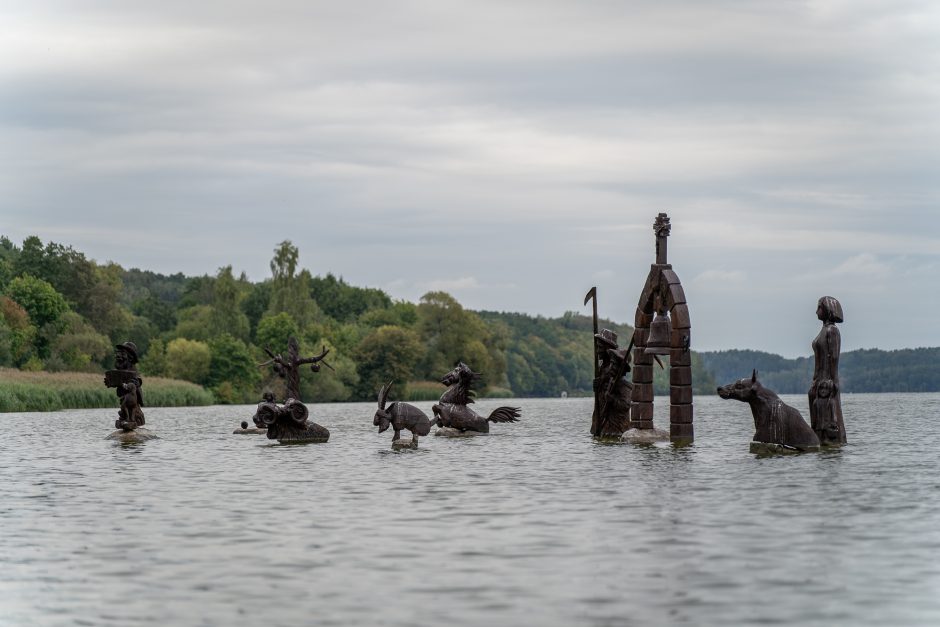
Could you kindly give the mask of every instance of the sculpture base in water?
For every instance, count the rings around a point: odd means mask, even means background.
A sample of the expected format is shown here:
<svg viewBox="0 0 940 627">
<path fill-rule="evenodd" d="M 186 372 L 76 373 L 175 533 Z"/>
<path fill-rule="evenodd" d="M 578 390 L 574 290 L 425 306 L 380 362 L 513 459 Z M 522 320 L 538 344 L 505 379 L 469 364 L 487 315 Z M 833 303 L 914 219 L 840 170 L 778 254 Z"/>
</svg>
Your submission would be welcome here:
<svg viewBox="0 0 940 627">
<path fill-rule="evenodd" d="M 393 440 L 391 446 L 392 450 L 404 450 L 411 449 L 413 450 L 418 448 L 418 441 L 411 439 L 401 439 L 397 440 Z"/>
<path fill-rule="evenodd" d="M 135 443 L 159 438 L 153 432 L 143 427 L 138 428 L 130 431 L 126 431 L 121 429 L 115 431 L 108 435 L 105 439 L 118 441 L 124 443 Z"/>
<path fill-rule="evenodd" d="M 604 444 L 617 444 L 622 443 L 623 433 L 614 435 L 613 434 L 598 436 L 592 436 L 593 441 L 597 443 Z"/>
<path fill-rule="evenodd" d="M 261 434 L 263 435 L 267 433 L 267 429 L 265 428 L 250 427 L 251 428 L 237 428 L 231 433 L 236 434 Z"/>
<path fill-rule="evenodd" d="M 309 420 L 309 409 L 301 402 L 292 398 L 288 399 L 282 406 L 265 398 L 258 406 L 252 421 L 257 429 L 263 429 L 267 438 L 283 444 L 294 443 L 320 443 L 328 441 L 330 434 L 328 429 Z"/>
<path fill-rule="evenodd" d="M 484 432 L 474 431 L 469 430 L 463 431 L 455 428 L 447 427 L 441 427 L 433 435 L 443 437 L 449 437 L 453 438 L 458 437 L 469 437 L 473 436 L 484 435 Z"/>
<path fill-rule="evenodd" d="M 749 446 L 749 451 L 754 454 L 761 455 L 783 455 L 798 454 L 804 452 L 815 452 L 820 450 L 819 447 L 808 447 L 802 450 L 794 447 L 781 444 L 752 441 Z"/>
<path fill-rule="evenodd" d="M 631 428 L 621 436 L 621 441 L 636 444 L 641 444 L 659 442 L 670 442 L 670 433 L 656 428 L 648 429 L 641 429 Z"/>
<path fill-rule="evenodd" d="M 294 431 L 283 433 L 281 437 L 277 437 L 278 442 L 282 444 L 307 443 L 326 443 L 330 436 L 329 430 L 321 425 L 311 422 L 307 422 L 306 428 L 301 431 Z M 269 439 L 274 439 L 269 432 L 268 435 Z"/>
</svg>

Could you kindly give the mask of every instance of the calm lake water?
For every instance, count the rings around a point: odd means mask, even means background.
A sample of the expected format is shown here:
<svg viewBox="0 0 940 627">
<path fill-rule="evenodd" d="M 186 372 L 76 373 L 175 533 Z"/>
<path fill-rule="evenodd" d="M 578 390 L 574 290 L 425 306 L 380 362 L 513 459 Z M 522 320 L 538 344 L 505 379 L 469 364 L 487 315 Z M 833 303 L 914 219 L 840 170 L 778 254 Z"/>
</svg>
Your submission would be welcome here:
<svg viewBox="0 0 940 627">
<path fill-rule="evenodd" d="M 464 439 L 422 438 L 419 451 L 391 452 L 391 432 L 375 433 L 372 404 L 312 405 L 312 415 L 332 432 L 329 444 L 280 446 L 261 436 L 232 436 L 231 431 L 254 407 L 147 408 L 147 423 L 162 438 L 131 447 L 104 440 L 113 419 L 110 409 L 0 416 L 0 625 L 728 625 L 939 625 L 940 617 L 940 395 L 845 395 L 844 411 L 850 444 L 841 451 L 759 459 L 747 451 L 753 425 L 747 405 L 710 397 L 696 398 L 696 442 L 688 447 L 596 444 L 588 434 L 591 399 L 516 400 L 523 413 L 522 423 L 494 426 L 491 435 Z M 656 425 L 668 429 L 668 400 L 658 398 Z M 808 417 L 805 396 L 783 397 Z M 482 400 L 477 407 L 486 412 L 505 402 Z"/>
</svg>

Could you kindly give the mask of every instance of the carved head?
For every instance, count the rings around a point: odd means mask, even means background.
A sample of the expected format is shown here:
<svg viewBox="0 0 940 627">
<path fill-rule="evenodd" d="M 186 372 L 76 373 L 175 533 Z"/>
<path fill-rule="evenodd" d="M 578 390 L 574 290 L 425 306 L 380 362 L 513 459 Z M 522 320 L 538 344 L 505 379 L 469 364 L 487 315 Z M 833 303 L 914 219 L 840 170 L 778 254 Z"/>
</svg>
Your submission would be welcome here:
<svg viewBox="0 0 940 627">
<path fill-rule="evenodd" d="M 822 322 L 843 323 L 843 316 L 841 304 L 836 298 L 829 296 L 824 296 L 819 299 L 817 309 L 817 316 Z"/>
<path fill-rule="evenodd" d="M 717 388 L 718 395 L 723 399 L 729 399 L 747 402 L 756 397 L 759 385 L 757 378 L 758 373 L 755 368 L 750 378 L 743 378 L 735 382 Z"/>
<path fill-rule="evenodd" d="M 263 402 L 259 403 L 255 414 L 252 419 L 255 425 L 261 428 L 267 428 L 268 439 L 278 439 L 284 435 L 292 432 L 303 431 L 306 427 L 309 411 L 303 403 L 289 398 L 285 405 L 279 406 L 275 403 Z"/>
<path fill-rule="evenodd" d="M 379 427 L 378 432 L 381 433 L 390 428 L 391 422 L 391 415 L 387 411 L 379 409 L 375 414 L 373 422 L 373 425 Z"/>
<path fill-rule="evenodd" d="M 136 393 L 137 387 L 135 383 L 131 382 L 126 382 L 121 384 L 121 388 L 127 393 L 124 396 L 125 399 L 130 398 L 136 401 Z"/>
<path fill-rule="evenodd" d="M 595 339 L 599 346 L 605 349 L 611 348 L 616 349 L 618 346 L 617 342 L 618 338 L 617 333 L 606 328 L 594 335 Z"/>
<path fill-rule="evenodd" d="M 442 384 L 450 386 L 459 383 L 465 386 L 470 386 L 482 377 L 480 373 L 475 372 L 468 366 L 462 362 L 458 362 L 455 368 L 443 376 L 441 380 Z"/>
<path fill-rule="evenodd" d="M 128 341 L 115 346 L 115 368 L 121 370 L 131 370 L 139 360 L 139 354 L 135 342 Z"/>
<path fill-rule="evenodd" d="M 259 428 L 266 428 L 276 421 L 278 408 L 275 402 L 266 400 L 259 403 L 255 413 L 252 418 L 253 423 Z"/>
</svg>

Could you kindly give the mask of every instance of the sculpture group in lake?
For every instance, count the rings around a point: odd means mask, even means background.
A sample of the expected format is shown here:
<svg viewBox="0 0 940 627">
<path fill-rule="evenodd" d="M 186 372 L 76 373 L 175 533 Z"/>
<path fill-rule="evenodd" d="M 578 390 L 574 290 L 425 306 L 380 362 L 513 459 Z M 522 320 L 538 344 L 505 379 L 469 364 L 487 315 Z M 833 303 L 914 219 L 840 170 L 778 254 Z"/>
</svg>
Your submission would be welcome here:
<svg viewBox="0 0 940 627">
<path fill-rule="evenodd" d="M 681 444 L 691 442 L 694 436 L 693 421 L 691 359 L 691 327 L 687 301 L 679 280 L 667 258 L 667 241 L 671 228 L 668 215 L 660 213 L 652 226 L 656 239 L 656 261 L 652 265 L 638 303 L 632 339 L 626 349 L 619 348 L 616 333 L 608 329 L 598 329 L 597 290 L 592 287 L 583 303 L 593 302 L 594 338 L 594 405 L 590 432 L 596 439 L 647 442 L 668 439 Z M 719 397 L 750 404 L 755 425 L 751 449 L 757 452 L 807 451 L 846 443 L 846 436 L 841 407 L 838 368 L 841 339 L 836 323 L 842 322 L 843 316 L 840 302 L 829 295 L 819 299 L 816 314 L 824 325 L 812 344 L 815 360 L 814 376 L 809 392 L 811 424 L 807 425 L 799 411 L 783 403 L 775 393 L 761 385 L 755 368 L 751 376 L 718 388 Z M 669 356 L 670 432 L 658 431 L 653 424 L 653 361 L 666 368 L 659 356 Z M 628 381 L 626 373 L 632 373 L 632 381 Z"/>
<path fill-rule="evenodd" d="M 460 361 L 455 368 L 442 377 L 441 382 L 446 387 L 438 403 L 432 407 L 433 419 L 413 405 L 399 401 L 387 405 L 392 382 L 387 383 L 378 393 L 378 408 L 373 417 L 373 425 L 379 427 L 379 433 L 393 428 L 392 448 L 417 448 L 418 437 L 428 435 L 434 425 L 441 427 L 435 435 L 456 436 L 489 432 L 489 423 L 515 422 L 520 415 L 517 407 L 499 407 L 484 418 L 468 407 L 474 402 L 474 386 L 482 376 Z M 312 357 L 301 357 L 299 344 L 295 337 L 290 337 L 286 356 L 276 354 L 269 348 L 264 348 L 270 359 L 259 366 L 272 366 L 276 374 L 284 379 L 287 397 L 281 405 L 277 403 L 272 392 L 265 393 L 252 418 L 255 427 L 250 429 L 246 421 L 233 433 L 244 434 L 266 434 L 269 439 L 275 439 L 282 443 L 327 442 L 330 434 L 327 428 L 310 420 L 309 408 L 300 400 L 300 367 L 309 364 L 313 372 L 319 372 L 321 364 L 333 368 L 324 360 L 330 351 L 324 347 L 320 354 Z M 412 439 L 407 441 L 400 439 L 403 429 L 412 433 Z"/>
<path fill-rule="evenodd" d="M 684 290 L 667 257 L 667 239 L 672 231 L 669 217 L 661 212 L 654 221 L 655 257 L 638 300 L 632 336 L 626 348 L 620 348 L 616 331 L 598 328 L 598 301 L 596 288 L 590 289 L 583 303 L 593 302 L 594 403 L 590 431 L 596 439 L 638 442 L 670 440 L 683 445 L 694 439 L 691 354 L 691 323 Z M 838 369 L 841 339 L 837 323 L 844 321 L 840 301 L 826 295 L 818 300 L 816 314 L 823 326 L 812 343 L 815 365 L 809 397 L 810 424 L 792 407 L 759 382 L 756 368 L 750 376 L 717 388 L 719 397 L 749 403 L 755 424 L 752 451 L 807 451 L 846 443 Z M 440 379 L 445 389 L 429 416 L 413 405 L 398 400 L 389 404 L 391 381 L 378 390 L 378 407 L 372 419 L 380 434 L 391 428 L 393 448 L 416 448 L 419 436 L 427 436 L 436 425 L 436 436 L 460 436 L 489 433 L 491 423 L 515 423 L 521 414 L 518 407 L 500 406 L 484 417 L 471 408 L 481 375 L 462 361 Z M 324 346 L 320 354 L 302 358 L 298 339 L 290 337 L 284 355 L 264 347 L 270 359 L 258 366 L 269 366 L 284 381 L 285 399 L 279 404 L 272 392 L 265 392 L 252 418 L 253 429 L 245 420 L 234 433 L 262 433 L 283 443 L 327 442 L 331 434 L 327 428 L 310 420 L 310 411 L 300 398 L 300 368 L 308 364 L 313 373 L 319 372 L 330 351 Z M 138 352 L 133 341 L 115 346 L 115 368 L 106 372 L 105 384 L 116 389 L 120 407 L 112 438 L 130 441 L 144 437 L 142 380 L 137 370 Z M 670 427 L 668 432 L 654 428 L 654 363 L 669 371 Z M 401 440 L 402 430 L 411 432 L 411 440 Z M 668 357 L 668 367 L 661 358 Z"/>
<path fill-rule="evenodd" d="M 818 450 L 822 447 L 839 446 L 847 442 L 842 412 L 838 368 L 841 346 L 841 336 L 836 324 L 843 321 L 841 304 L 834 297 L 824 296 L 818 300 L 816 315 L 824 324 L 812 344 L 814 355 L 814 375 L 808 394 L 811 423 L 807 424 L 798 410 L 783 403 L 776 394 L 761 385 L 757 379 L 757 370 L 753 371 L 752 376 L 718 388 L 720 398 L 743 401 L 750 405 L 756 429 L 751 445 L 752 452 L 777 452 Z"/>
<path fill-rule="evenodd" d="M 641 443 L 668 440 L 681 444 L 690 443 L 694 439 L 691 360 L 691 320 L 682 284 L 667 257 L 667 239 L 671 232 L 671 221 L 665 213 L 659 213 L 653 224 L 655 239 L 655 261 L 651 266 L 637 304 L 633 335 L 626 350 L 618 349 L 616 333 L 608 329 L 598 330 L 597 291 L 592 287 L 584 301 L 593 300 L 595 375 L 594 384 L 595 400 L 591 432 L 597 438 L 605 440 L 615 439 Z M 654 409 L 654 363 L 669 369 L 670 395 L 670 428 L 668 432 L 656 429 L 653 421 Z M 629 383 L 625 378 L 627 371 L 632 374 Z M 669 357 L 668 367 L 660 358 Z"/>
</svg>

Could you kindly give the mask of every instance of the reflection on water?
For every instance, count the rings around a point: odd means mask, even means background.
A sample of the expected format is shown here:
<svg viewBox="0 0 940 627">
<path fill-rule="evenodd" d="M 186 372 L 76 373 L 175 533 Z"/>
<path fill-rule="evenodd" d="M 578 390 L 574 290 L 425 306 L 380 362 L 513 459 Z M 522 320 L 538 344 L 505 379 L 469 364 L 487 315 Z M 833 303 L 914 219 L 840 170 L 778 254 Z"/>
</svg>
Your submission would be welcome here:
<svg viewBox="0 0 940 627">
<path fill-rule="evenodd" d="M 830 624 L 859 625 L 940 624 L 940 476 L 937 451 L 940 395 L 846 395 L 844 403 L 850 446 L 821 454 L 759 458 L 747 452 L 753 426 L 747 406 L 711 398 L 696 399 L 696 442 L 689 447 L 609 445 L 593 442 L 588 434 L 591 399 L 521 400 L 522 421 L 477 438 L 422 438 L 419 450 L 390 451 L 390 438 L 372 428 L 373 405 L 313 405 L 313 417 L 332 431 L 329 444 L 279 446 L 262 437 L 230 434 L 254 408 L 148 409 L 148 424 L 161 439 L 128 446 L 106 441 L 110 417 L 106 410 L 0 416 L 6 428 L 0 444 L 0 625 L 287 625 L 304 624 L 467 625 Z M 30 424 L 56 425 L 55 438 L 28 435 Z M 668 425 L 667 399 L 658 399 L 657 425 Z M 484 413 L 500 403 L 480 400 Z M 802 408 L 805 396 L 784 398 Z"/>
</svg>

